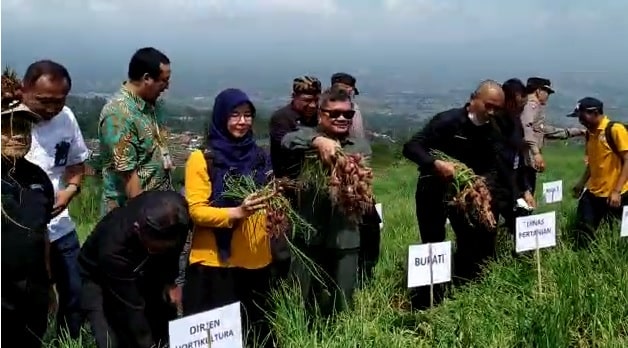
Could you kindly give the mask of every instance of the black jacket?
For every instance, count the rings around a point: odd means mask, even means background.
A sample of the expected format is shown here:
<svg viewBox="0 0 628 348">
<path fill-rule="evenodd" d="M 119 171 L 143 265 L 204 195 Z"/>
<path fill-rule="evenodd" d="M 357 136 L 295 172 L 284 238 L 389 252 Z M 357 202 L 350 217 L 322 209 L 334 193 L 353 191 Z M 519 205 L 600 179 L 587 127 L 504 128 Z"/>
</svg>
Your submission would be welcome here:
<svg viewBox="0 0 628 348">
<path fill-rule="evenodd" d="M 315 116 L 310 120 L 304 120 L 292 107 L 290 103 L 275 112 L 271 117 L 269 126 L 270 144 L 270 153 L 273 170 L 275 177 L 285 177 L 294 179 L 299 175 L 301 167 L 303 163 L 305 153 L 302 151 L 289 151 L 281 146 L 281 140 L 286 134 L 297 130 L 298 126 L 313 127 L 317 127 L 317 120 Z"/>
<path fill-rule="evenodd" d="M 524 131 L 518 115 L 503 115 L 495 118 L 493 122 L 498 132 L 498 151 L 506 170 L 512 178 L 511 180 L 514 182 L 513 195 L 517 198 L 521 197 L 525 191 L 532 191 L 531 184 L 524 173 L 521 169 L 524 164 L 524 158 L 526 149 L 524 141 Z"/>
<path fill-rule="evenodd" d="M 35 282 L 47 286 L 48 282 L 48 275 L 46 270 L 45 247 L 47 236 L 47 225 L 50 221 L 55 198 L 53 187 L 46 173 L 39 167 L 23 158 L 17 160 L 14 164 L 2 157 L 2 232 L 2 278 L 3 298 L 7 293 L 5 289 L 11 281 L 21 281 L 27 279 L 31 282 Z"/>
<path fill-rule="evenodd" d="M 123 327 L 133 331 L 137 347 L 150 347 L 154 343 L 144 311 L 145 301 L 145 290 L 162 291 L 167 284 L 172 284 L 179 273 L 179 258 L 188 233 L 189 221 L 187 214 L 187 205 L 183 197 L 174 191 L 147 191 L 128 201 L 126 205 L 112 210 L 99 222 L 82 247 L 79 258 L 82 276 L 99 285 L 107 301 L 107 310 L 119 313 L 118 318 L 124 318 L 125 323 L 116 323 L 116 327 Z M 140 240 L 134 227 L 135 223 L 143 224 L 149 218 L 155 221 L 176 222 L 177 228 L 172 229 L 168 239 L 175 241 L 174 247 L 163 254 L 149 254 L 147 249 Z M 176 215 L 180 211 L 185 211 L 185 215 Z M 150 290 L 145 285 L 150 283 Z"/>
</svg>

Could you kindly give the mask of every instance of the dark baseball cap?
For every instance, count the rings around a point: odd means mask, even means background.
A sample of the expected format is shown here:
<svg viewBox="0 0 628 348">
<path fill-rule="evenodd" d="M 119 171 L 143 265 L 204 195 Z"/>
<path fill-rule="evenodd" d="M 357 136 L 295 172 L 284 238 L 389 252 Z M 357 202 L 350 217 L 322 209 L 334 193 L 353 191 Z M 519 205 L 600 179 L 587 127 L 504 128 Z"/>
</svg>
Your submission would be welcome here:
<svg viewBox="0 0 628 348">
<path fill-rule="evenodd" d="M 567 117 L 578 117 L 578 114 L 583 111 L 596 111 L 600 114 L 603 114 L 603 105 L 602 101 L 592 97 L 586 97 L 579 100 L 573 112 L 567 115 Z"/>
<path fill-rule="evenodd" d="M 356 79 L 351 75 L 346 73 L 340 72 L 333 74 L 331 78 L 331 84 L 342 83 L 352 87 L 355 95 L 359 95 L 359 92 L 356 86 Z"/>
<path fill-rule="evenodd" d="M 536 91 L 534 90 L 540 89 L 544 89 L 550 94 L 556 93 L 555 92 L 551 85 L 551 81 L 549 79 L 538 77 L 530 77 L 527 81 L 526 88 L 529 92 Z"/>
<path fill-rule="evenodd" d="M 0 113 L 2 118 L 9 116 L 18 117 L 22 117 L 31 122 L 36 123 L 42 120 L 42 117 L 38 114 L 34 112 L 24 104 L 19 104 L 12 106 L 6 110 L 4 110 Z"/>
</svg>

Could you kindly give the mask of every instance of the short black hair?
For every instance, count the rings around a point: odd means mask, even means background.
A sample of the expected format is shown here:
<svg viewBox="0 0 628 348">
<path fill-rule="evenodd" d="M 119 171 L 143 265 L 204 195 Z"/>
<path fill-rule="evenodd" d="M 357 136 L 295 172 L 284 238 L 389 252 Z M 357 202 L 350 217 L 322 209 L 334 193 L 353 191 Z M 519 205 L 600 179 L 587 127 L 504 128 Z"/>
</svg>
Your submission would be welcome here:
<svg viewBox="0 0 628 348">
<path fill-rule="evenodd" d="M 145 236 L 152 240 L 170 240 L 182 237 L 176 231 L 185 230 L 189 227 L 190 221 L 187 202 L 178 192 L 170 191 L 148 191 L 142 194 L 144 201 L 141 207 L 141 214 L 140 226 Z"/>
<path fill-rule="evenodd" d="M 162 64 L 166 65 L 170 64 L 169 58 L 162 52 L 152 47 L 145 47 L 137 50 L 133 55 L 129 63 L 128 72 L 128 78 L 132 81 L 138 81 L 146 74 L 154 79 L 158 79 L 161 72 L 160 65 Z"/>
<path fill-rule="evenodd" d="M 68 89 L 70 90 L 72 86 L 72 81 L 68 70 L 62 65 L 51 60 L 40 60 L 33 63 L 27 68 L 22 83 L 26 87 L 32 87 L 40 77 L 46 75 L 55 80 L 66 80 L 68 84 Z"/>
<path fill-rule="evenodd" d="M 353 105 L 351 97 L 349 93 L 345 89 L 341 88 L 335 85 L 326 90 L 322 93 L 319 99 L 319 108 L 323 108 L 325 106 L 330 102 L 344 102 L 349 101 Z"/>
<path fill-rule="evenodd" d="M 527 95 L 526 86 L 520 79 L 516 78 L 512 78 L 502 83 L 502 88 L 504 92 L 506 100 L 512 100 L 516 99 L 517 95 L 523 95 L 521 96 Z"/>
</svg>

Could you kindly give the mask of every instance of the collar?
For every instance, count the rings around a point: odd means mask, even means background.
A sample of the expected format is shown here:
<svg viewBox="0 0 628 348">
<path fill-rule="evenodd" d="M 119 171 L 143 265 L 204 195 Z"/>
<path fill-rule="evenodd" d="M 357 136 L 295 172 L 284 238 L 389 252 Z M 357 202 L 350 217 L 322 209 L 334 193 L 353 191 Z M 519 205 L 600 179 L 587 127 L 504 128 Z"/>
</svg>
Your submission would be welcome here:
<svg viewBox="0 0 628 348">
<path fill-rule="evenodd" d="M 121 87 L 120 92 L 124 97 L 129 100 L 136 105 L 139 110 L 143 112 L 148 111 L 154 111 L 155 106 L 148 103 L 140 97 L 134 93 L 127 87 L 128 81 L 123 82 Z"/>
<path fill-rule="evenodd" d="M 602 119 L 598 125 L 597 130 L 604 130 L 607 126 L 610 121 L 611 120 L 607 117 L 609 116 L 604 115 Z"/>
</svg>

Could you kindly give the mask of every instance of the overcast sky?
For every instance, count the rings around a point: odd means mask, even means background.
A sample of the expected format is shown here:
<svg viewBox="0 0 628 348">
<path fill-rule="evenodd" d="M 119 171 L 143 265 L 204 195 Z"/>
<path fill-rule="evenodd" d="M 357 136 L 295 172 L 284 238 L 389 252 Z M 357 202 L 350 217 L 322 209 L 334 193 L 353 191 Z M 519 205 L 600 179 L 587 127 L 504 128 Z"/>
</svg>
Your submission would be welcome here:
<svg viewBox="0 0 628 348">
<path fill-rule="evenodd" d="M 161 49 L 181 65 L 199 67 L 233 63 L 279 64 L 301 60 L 306 64 L 335 61 L 374 68 L 413 64 L 419 57 L 424 68 L 429 69 L 431 64 L 471 63 L 479 68 L 496 66 L 498 61 L 534 70 L 546 68 L 573 70 L 625 71 L 628 58 L 628 0 L 524 0 L 190 0 L 2 0 L 2 61 L 20 66 L 35 59 L 48 57 L 60 60 L 82 72 L 95 64 L 105 64 L 109 68 L 124 70 L 133 51 L 139 47 L 152 45 Z"/>
</svg>

